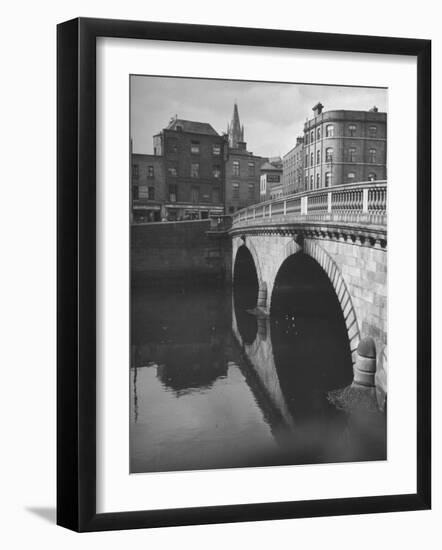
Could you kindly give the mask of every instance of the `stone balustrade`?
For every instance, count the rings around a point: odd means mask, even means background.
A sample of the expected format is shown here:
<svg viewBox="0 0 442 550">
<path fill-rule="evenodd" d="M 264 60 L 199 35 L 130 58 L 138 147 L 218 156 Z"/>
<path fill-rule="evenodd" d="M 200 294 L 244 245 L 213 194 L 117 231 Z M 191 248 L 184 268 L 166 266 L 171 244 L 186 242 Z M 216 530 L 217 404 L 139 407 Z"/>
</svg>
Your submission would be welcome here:
<svg viewBox="0 0 442 550">
<path fill-rule="evenodd" d="M 303 192 L 252 205 L 236 212 L 233 217 L 232 228 L 254 225 L 271 222 L 279 223 L 326 222 L 354 223 L 363 225 L 386 226 L 387 220 L 386 208 L 387 204 L 387 180 L 347 184 Z"/>
</svg>

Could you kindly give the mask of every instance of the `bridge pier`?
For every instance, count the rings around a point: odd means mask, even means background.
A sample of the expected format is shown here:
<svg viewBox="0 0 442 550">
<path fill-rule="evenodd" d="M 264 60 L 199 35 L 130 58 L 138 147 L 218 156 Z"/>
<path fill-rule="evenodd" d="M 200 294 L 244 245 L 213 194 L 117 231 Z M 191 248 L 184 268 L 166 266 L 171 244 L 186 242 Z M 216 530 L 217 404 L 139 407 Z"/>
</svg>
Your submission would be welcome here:
<svg viewBox="0 0 442 550">
<path fill-rule="evenodd" d="M 268 298 L 267 283 L 264 281 L 260 281 L 257 302 L 257 308 L 261 310 L 266 313 L 268 312 Z"/>
<path fill-rule="evenodd" d="M 270 312 L 274 284 L 281 266 L 290 256 L 301 253 L 314 259 L 327 275 L 339 302 L 346 327 L 353 364 L 358 360 L 358 346 L 362 338 L 371 338 L 377 351 L 378 366 L 375 377 L 375 386 L 381 388 L 381 399 L 385 400 L 387 389 L 387 217 L 386 209 L 387 193 L 387 181 L 378 181 L 334 186 L 326 191 L 322 189 L 297 194 L 258 204 L 235 213 L 230 233 L 232 240 L 233 266 L 239 246 L 245 245 L 253 257 L 259 289 L 256 307 L 257 315 Z"/>
</svg>

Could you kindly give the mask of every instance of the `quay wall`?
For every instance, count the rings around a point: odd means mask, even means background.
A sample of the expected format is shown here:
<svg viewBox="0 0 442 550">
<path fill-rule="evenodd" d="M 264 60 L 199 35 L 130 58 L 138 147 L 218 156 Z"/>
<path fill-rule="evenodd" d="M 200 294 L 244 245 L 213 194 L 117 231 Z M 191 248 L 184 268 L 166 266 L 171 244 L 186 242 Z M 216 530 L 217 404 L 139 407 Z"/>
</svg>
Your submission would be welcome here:
<svg viewBox="0 0 442 550">
<path fill-rule="evenodd" d="M 227 233 L 210 231 L 210 220 L 194 220 L 196 221 L 164 222 L 131 225 L 131 271 L 132 283 L 154 284 L 164 280 L 174 280 L 186 282 L 202 281 L 210 283 L 219 281 L 229 283 L 231 279 L 231 262 L 232 258 L 231 241 Z"/>
</svg>

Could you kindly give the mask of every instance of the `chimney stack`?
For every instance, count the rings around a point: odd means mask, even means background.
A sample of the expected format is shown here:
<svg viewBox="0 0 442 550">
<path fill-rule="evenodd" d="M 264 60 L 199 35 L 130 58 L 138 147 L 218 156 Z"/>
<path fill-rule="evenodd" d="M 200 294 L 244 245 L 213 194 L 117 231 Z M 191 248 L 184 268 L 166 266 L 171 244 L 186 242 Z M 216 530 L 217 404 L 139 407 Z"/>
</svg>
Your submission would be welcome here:
<svg viewBox="0 0 442 550">
<path fill-rule="evenodd" d="M 324 106 L 323 107 L 322 103 L 318 102 L 312 109 L 315 117 L 321 114 Z"/>
</svg>

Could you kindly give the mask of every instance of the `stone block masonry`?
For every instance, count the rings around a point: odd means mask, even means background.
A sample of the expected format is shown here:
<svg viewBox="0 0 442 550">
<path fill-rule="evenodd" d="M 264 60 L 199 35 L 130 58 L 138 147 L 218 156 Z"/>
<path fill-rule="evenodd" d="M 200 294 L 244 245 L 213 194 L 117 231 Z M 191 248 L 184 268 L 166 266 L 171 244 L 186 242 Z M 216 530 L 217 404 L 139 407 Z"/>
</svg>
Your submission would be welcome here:
<svg viewBox="0 0 442 550">
<path fill-rule="evenodd" d="M 209 283 L 220 281 L 230 281 L 231 265 L 231 240 L 227 235 L 210 233 L 210 220 L 198 220 L 196 221 L 152 223 L 140 224 L 131 226 L 131 274 L 132 282 L 146 285 L 157 284 L 165 279 L 186 282 L 205 281 Z"/>
<path fill-rule="evenodd" d="M 360 338 L 372 337 L 379 351 L 385 349 L 387 345 L 387 250 L 379 246 L 362 245 L 349 239 L 344 241 L 318 237 L 305 239 L 300 247 L 292 236 L 276 234 L 249 234 L 245 231 L 244 237 L 234 236 L 232 253 L 234 258 L 238 247 L 245 244 L 251 252 L 254 259 L 260 286 L 266 282 L 268 300 L 267 309 L 270 309 L 270 302 L 277 273 L 285 259 L 301 250 L 315 259 L 327 274 L 334 288 L 342 309 L 347 328 L 351 351 L 354 358 Z"/>
</svg>

